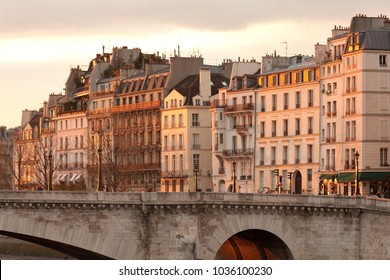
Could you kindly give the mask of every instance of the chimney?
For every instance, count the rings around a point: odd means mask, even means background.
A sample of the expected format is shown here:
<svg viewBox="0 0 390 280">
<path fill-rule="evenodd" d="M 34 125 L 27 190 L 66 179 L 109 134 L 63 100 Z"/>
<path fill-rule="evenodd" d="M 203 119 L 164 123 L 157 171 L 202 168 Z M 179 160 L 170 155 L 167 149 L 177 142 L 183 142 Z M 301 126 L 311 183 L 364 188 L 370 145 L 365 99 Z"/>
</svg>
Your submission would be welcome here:
<svg viewBox="0 0 390 280">
<path fill-rule="evenodd" d="M 211 72 L 209 68 L 205 67 L 201 67 L 199 71 L 199 87 L 200 95 L 202 96 L 203 100 L 207 100 L 211 95 Z"/>
</svg>

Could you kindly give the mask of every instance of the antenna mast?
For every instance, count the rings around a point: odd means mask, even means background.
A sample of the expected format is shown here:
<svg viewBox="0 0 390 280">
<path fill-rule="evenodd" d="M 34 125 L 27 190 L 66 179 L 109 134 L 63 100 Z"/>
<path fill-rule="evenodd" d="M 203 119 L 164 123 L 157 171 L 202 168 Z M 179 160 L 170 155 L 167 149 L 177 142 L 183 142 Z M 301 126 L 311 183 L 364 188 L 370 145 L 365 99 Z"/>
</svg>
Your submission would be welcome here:
<svg viewBox="0 0 390 280">
<path fill-rule="evenodd" d="M 285 44 L 285 56 L 288 57 L 288 43 L 286 42 L 281 42 L 281 44 Z"/>
</svg>

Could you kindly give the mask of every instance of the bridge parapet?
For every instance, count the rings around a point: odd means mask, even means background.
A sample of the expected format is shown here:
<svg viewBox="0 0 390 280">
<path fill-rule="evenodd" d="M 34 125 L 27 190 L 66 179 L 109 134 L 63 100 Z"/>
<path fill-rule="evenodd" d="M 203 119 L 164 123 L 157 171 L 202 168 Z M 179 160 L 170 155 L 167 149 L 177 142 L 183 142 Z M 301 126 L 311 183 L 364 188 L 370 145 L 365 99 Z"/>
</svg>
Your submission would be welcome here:
<svg viewBox="0 0 390 280">
<path fill-rule="evenodd" d="M 163 192 L 157 193 L 145 192 L 141 193 L 119 192 L 50 192 L 0 191 L 0 207 L 33 208 L 38 207 L 55 208 L 53 207 L 68 208 L 72 207 L 79 208 L 91 208 L 98 207 L 100 208 L 137 207 L 160 209 L 171 207 L 185 209 L 194 209 L 202 205 L 207 209 L 213 210 L 232 209 L 262 210 L 273 211 L 300 211 L 326 213 L 342 211 L 350 209 L 372 211 L 384 213 L 390 213 L 390 200 L 360 196 L 355 197 L 337 196 L 299 195 L 276 195 L 233 193 L 205 193 L 199 192 L 167 193 Z"/>
</svg>

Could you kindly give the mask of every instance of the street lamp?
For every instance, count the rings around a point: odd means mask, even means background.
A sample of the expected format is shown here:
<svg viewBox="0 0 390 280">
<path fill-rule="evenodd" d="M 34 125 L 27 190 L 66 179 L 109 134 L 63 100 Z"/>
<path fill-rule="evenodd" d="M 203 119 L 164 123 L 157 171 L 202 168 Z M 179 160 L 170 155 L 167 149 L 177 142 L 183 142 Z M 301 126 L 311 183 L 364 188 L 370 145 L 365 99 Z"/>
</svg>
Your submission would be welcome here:
<svg viewBox="0 0 390 280">
<path fill-rule="evenodd" d="M 99 191 L 103 191 L 104 189 L 103 190 L 102 173 L 102 149 L 100 146 L 98 149 L 98 186 L 97 190 Z"/>
<path fill-rule="evenodd" d="M 236 192 L 236 163 L 234 160 L 232 164 L 233 168 L 233 190 L 231 191 Z"/>
<path fill-rule="evenodd" d="M 291 187 L 292 183 L 291 185 L 292 181 L 292 176 L 293 172 L 288 172 L 289 187 L 289 193 L 291 194 L 292 193 L 292 189 Z"/>
<path fill-rule="evenodd" d="M 199 170 L 199 166 L 196 164 L 195 166 L 194 164 L 194 168 L 193 170 L 195 177 L 195 192 L 198 191 L 198 178 L 197 178 Z"/>
<path fill-rule="evenodd" d="M 52 178 L 53 174 L 52 165 L 52 152 L 50 149 L 48 157 L 49 163 L 49 171 L 48 190 L 51 191 L 52 189 Z"/>
<path fill-rule="evenodd" d="M 355 165 L 356 175 L 355 181 L 356 183 L 356 194 L 358 195 L 362 195 L 360 194 L 359 179 L 359 168 L 358 166 L 359 154 L 357 150 L 354 155 L 355 157 L 355 161 L 356 167 Z"/>
</svg>

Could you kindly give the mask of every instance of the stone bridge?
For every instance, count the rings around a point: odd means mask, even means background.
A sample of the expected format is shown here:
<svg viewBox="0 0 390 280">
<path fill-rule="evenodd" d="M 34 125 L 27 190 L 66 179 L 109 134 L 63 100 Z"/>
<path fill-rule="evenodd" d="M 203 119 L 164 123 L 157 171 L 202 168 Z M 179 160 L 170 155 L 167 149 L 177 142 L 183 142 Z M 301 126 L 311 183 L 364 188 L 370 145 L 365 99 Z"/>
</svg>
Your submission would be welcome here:
<svg viewBox="0 0 390 280">
<path fill-rule="evenodd" d="M 261 259 L 390 259 L 390 200 L 360 197 L 292 195 L 274 195 L 226 193 L 144 193 L 30 192 L 21 192 L 1 191 L 0 196 L 0 234 L 22 239 L 49 247 L 81 259 Z"/>
</svg>

